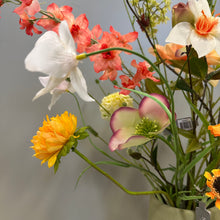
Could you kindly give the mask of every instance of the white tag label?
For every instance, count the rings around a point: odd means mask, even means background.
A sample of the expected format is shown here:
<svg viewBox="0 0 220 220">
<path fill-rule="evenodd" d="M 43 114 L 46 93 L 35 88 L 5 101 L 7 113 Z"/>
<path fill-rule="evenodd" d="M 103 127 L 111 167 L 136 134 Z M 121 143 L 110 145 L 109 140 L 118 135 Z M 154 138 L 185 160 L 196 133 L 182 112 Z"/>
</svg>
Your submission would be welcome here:
<svg viewBox="0 0 220 220">
<path fill-rule="evenodd" d="M 186 117 L 186 118 L 177 119 L 176 121 L 178 128 L 185 130 L 191 130 L 193 129 L 192 120 L 190 117 Z"/>
</svg>

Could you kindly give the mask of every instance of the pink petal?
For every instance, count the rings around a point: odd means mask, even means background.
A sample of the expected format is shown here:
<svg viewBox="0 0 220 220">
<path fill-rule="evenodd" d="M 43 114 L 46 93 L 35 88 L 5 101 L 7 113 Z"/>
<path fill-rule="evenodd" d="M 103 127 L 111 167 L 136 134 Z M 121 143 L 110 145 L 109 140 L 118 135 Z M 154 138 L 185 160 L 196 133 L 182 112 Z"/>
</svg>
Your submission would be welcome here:
<svg viewBox="0 0 220 220">
<path fill-rule="evenodd" d="M 119 129 L 127 127 L 131 127 L 135 128 L 137 123 L 138 123 L 142 120 L 141 119 L 139 115 L 139 111 L 137 109 L 129 107 L 122 107 L 120 108 L 114 112 L 111 118 L 110 122 L 110 126 L 113 132 L 113 133 L 117 131 Z"/>
<path fill-rule="evenodd" d="M 118 148 L 119 150 L 130 147 L 142 145 L 143 144 L 150 140 L 150 139 L 144 136 L 142 136 L 136 135 L 138 136 L 133 136 L 128 139 L 125 143 L 119 145 Z"/>
<path fill-rule="evenodd" d="M 141 118 L 146 117 L 151 118 L 149 119 L 155 120 L 159 123 L 162 128 L 168 126 L 169 124 L 169 119 L 166 112 L 164 110 L 160 105 L 150 98 L 148 97 L 144 97 L 141 102 L 139 106 L 139 113 Z M 167 99 L 163 96 L 158 94 L 150 94 L 159 100 L 169 109 L 169 103 Z"/>
<path fill-rule="evenodd" d="M 111 138 L 109 142 L 109 147 L 111 151 L 113 151 L 117 149 L 118 149 L 119 145 L 124 144 L 133 134 L 134 136 L 135 128 L 136 127 L 126 127 L 128 128 L 123 128 L 118 130 L 115 132 L 114 133 Z"/>
</svg>

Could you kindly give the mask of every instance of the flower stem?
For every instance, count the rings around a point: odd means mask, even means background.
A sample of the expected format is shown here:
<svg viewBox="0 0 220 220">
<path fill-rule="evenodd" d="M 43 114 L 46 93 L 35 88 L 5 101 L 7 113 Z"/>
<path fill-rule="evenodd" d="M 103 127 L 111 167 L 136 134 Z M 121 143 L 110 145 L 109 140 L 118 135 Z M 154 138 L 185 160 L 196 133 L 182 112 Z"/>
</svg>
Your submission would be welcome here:
<svg viewBox="0 0 220 220">
<path fill-rule="evenodd" d="M 170 197 L 168 193 L 160 190 L 156 191 L 145 191 L 139 192 L 131 191 L 127 189 L 116 180 L 110 175 L 97 166 L 96 164 L 89 160 L 86 156 L 81 153 L 75 148 L 72 150 L 80 157 L 95 169 L 106 177 L 110 180 L 121 189 L 125 192 L 131 195 L 146 195 L 157 194 L 161 194 L 165 195 L 168 201 L 171 206 L 174 206 L 174 204 Z"/>
</svg>

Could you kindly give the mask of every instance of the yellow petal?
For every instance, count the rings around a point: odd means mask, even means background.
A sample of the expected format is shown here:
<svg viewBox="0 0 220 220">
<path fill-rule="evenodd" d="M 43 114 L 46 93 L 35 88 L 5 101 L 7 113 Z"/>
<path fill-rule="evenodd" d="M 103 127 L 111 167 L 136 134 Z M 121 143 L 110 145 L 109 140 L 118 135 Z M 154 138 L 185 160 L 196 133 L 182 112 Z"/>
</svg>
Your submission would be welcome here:
<svg viewBox="0 0 220 220">
<path fill-rule="evenodd" d="M 204 175 L 206 178 L 206 179 L 211 180 L 213 179 L 212 175 L 208 172 L 206 171 Z"/>
<path fill-rule="evenodd" d="M 215 205 L 219 210 L 220 208 L 220 199 L 217 199 L 215 203 Z"/>
<path fill-rule="evenodd" d="M 213 169 L 212 172 L 214 175 L 215 176 L 217 177 L 220 176 L 220 169 Z"/>
</svg>

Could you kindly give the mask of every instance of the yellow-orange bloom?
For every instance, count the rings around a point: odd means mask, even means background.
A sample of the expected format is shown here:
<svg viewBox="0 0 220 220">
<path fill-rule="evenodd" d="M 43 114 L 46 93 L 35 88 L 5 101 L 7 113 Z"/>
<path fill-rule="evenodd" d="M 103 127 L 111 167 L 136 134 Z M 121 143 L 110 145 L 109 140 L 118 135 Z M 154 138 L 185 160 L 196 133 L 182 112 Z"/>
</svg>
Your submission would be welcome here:
<svg viewBox="0 0 220 220">
<path fill-rule="evenodd" d="M 65 144 L 67 143 L 71 136 L 73 136 L 76 129 L 77 123 L 77 117 L 72 114 L 65 111 L 62 115 L 50 118 L 47 115 L 47 120 L 43 120 L 43 126 L 38 129 L 36 136 L 30 141 L 35 145 L 30 148 L 33 148 L 35 152 L 34 156 L 39 159 L 42 160 L 41 164 L 46 163 L 44 162 L 48 161 L 48 168 L 52 167 L 55 163 L 57 159 L 57 156 L 62 149 Z"/>
<path fill-rule="evenodd" d="M 206 196 L 211 197 L 209 198 L 214 199 L 216 198 L 215 206 L 219 209 L 220 209 L 220 169 L 213 169 L 212 172 L 214 175 L 212 176 L 209 172 L 205 172 L 204 176 L 207 178 L 207 182 L 206 182 L 208 187 L 209 187 L 211 191 L 206 193 Z"/>
<path fill-rule="evenodd" d="M 211 134 L 213 134 L 216 138 L 216 136 L 220 136 L 220 124 L 216 124 L 218 125 L 210 125 L 208 126 L 208 130 L 210 130 Z"/>
</svg>

